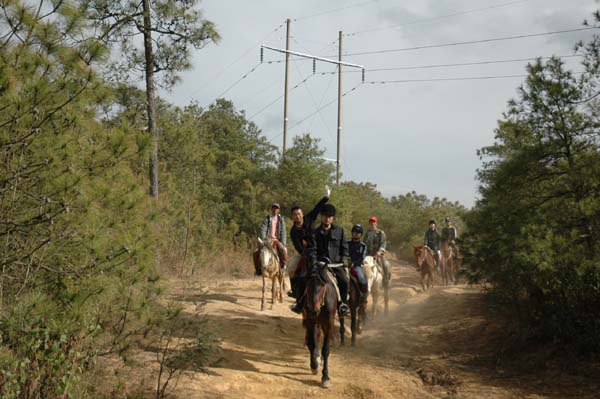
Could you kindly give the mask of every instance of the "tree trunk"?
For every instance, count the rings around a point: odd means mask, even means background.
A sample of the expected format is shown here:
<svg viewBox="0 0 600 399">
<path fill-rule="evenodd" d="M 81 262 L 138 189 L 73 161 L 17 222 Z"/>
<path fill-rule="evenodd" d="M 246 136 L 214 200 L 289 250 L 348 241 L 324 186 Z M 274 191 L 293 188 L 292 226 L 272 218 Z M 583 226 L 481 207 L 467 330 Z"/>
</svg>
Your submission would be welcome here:
<svg viewBox="0 0 600 399">
<path fill-rule="evenodd" d="M 158 198 L 158 139 L 159 133 L 156 124 L 155 91 L 154 81 L 153 77 L 154 73 L 154 56 L 152 44 L 151 33 L 150 4 L 150 0 L 143 0 L 143 19 L 144 27 L 143 31 L 144 39 L 146 89 L 147 99 L 148 132 L 151 137 L 151 150 L 149 166 L 149 174 L 150 184 L 149 193 L 153 198 Z"/>
</svg>

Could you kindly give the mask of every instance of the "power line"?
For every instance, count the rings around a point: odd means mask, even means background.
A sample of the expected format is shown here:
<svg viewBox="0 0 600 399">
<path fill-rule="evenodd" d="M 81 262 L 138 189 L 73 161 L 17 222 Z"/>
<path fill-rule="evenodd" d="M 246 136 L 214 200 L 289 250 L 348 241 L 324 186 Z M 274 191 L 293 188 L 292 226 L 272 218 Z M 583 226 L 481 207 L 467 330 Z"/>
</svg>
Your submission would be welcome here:
<svg viewBox="0 0 600 399">
<path fill-rule="evenodd" d="M 336 97 L 321 107 L 311 113 L 307 115 L 297 122 L 290 127 L 290 130 L 298 126 L 308 119 L 322 110 L 326 108 L 337 101 L 337 97 Z M 357 85 L 343 93 L 342 98 L 349 94 L 358 89 L 363 84 L 362 82 Z M 281 132 L 275 136 L 271 137 L 268 141 L 273 141 L 284 133 Z"/>
<path fill-rule="evenodd" d="M 391 49 L 350 53 L 344 54 L 348 56 L 367 55 L 376 54 L 407 51 L 446 47 L 463 45 L 511 40 L 559 34 L 586 31 L 599 28 L 593 27 L 587 27 L 583 28 L 537 33 L 502 37 L 468 41 L 456 42 L 440 44 Z"/>
<path fill-rule="evenodd" d="M 251 74 L 262 64 L 258 63 L 241 77 L 232 84 L 224 91 L 214 99 L 209 104 L 216 100 L 217 99 L 221 98 L 234 87 L 249 76 Z"/>
<path fill-rule="evenodd" d="M 424 82 L 456 81 L 483 80 L 501 79 L 516 78 L 523 78 L 531 75 L 525 74 L 516 74 L 514 75 L 498 75 L 488 76 L 466 77 L 435 78 L 415 79 L 388 80 L 376 81 L 366 81 L 365 84 L 373 84 L 371 85 L 380 84 L 407 83 Z M 574 74 L 582 74 L 585 72 L 574 72 Z"/>
<path fill-rule="evenodd" d="M 358 3 L 351 4 L 346 6 L 327 10 L 316 13 L 309 15 L 303 16 L 293 19 L 293 21 L 299 21 L 309 19 L 315 17 L 332 13 L 352 8 L 354 8 L 362 6 L 379 1 L 380 0 L 368 0 L 370 1 L 366 1 Z"/>
<path fill-rule="evenodd" d="M 190 98 L 194 96 L 199 92 L 216 81 L 220 76 L 230 68 L 242 59 L 267 39 L 285 26 L 285 22 L 279 25 L 273 30 L 263 37 L 256 43 L 251 46 L 246 50 L 238 57 L 222 68 L 215 74 L 201 85 L 201 87 L 197 89 L 190 94 Z"/>
<path fill-rule="evenodd" d="M 465 66 L 470 66 L 494 64 L 510 63 L 530 61 L 534 61 L 538 59 L 550 59 L 554 57 L 550 56 L 547 56 L 545 57 L 535 57 L 525 58 L 505 59 L 499 60 L 479 61 L 460 63 L 437 64 L 421 65 L 411 66 L 395 67 L 381 68 L 367 69 L 366 72 L 376 72 L 400 70 L 409 70 L 426 69 L 441 68 Z M 576 54 L 574 55 L 560 55 L 554 56 L 560 58 L 564 58 L 583 57 L 580 55 Z M 347 71 L 353 73 L 358 73 L 361 71 Z M 332 74 L 335 72 L 321 72 L 324 73 Z"/>
<path fill-rule="evenodd" d="M 396 28 L 404 26 L 416 24 L 441 19 L 478 12 L 505 7 L 516 4 L 523 3 L 530 1 L 531 0 L 518 0 L 487 7 L 472 9 L 463 11 L 459 11 L 448 14 L 438 16 L 434 17 L 415 20 L 400 24 L 393 25 L 382 27 L 376 27 L 362 30 L 345 34 L 345 36 L 356 36 L 361 34 L 366 33 L 390 29 Z"/>
<path fill-rule="evenodd" d="M 282 98 L 285 96 L 282 94 L 267 104 L 262 108 L 250 116 L 248 119 L 252 119 L 263 112 Z M 311 74 L 291 88 L 289 91 L 290 92 L 294 90 L 303 84 L 307 82 L 310 78 L 314 76 L 315 75 Z"/>
</svg>

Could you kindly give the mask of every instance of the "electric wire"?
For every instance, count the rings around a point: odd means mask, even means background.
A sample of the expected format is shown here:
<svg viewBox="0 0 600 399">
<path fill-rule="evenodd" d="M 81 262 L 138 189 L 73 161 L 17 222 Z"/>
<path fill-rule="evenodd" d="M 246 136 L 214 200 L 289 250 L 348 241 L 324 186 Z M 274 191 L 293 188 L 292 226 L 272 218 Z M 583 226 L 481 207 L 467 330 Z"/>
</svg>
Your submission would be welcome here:
<svg viewBox="0 0 600 399">
<path fill-rule="evenodd" d="M 370 1 L 365 1 L 348 5 L 346 6 L 340 7 L 319 12 L 310 15 L 302 16 L 297 18 L 291 19 L 294 21 L 300 21 L 310 19 L 315 17 L 332 13 L 339 11 L 342 11 L 347 9 L 354 8 L 370 4 L 378 1 L 380 0 L 368 0 Z"/>
<path fill-rule="evenodd" d="M 506 3 L 498 4 L 493 6 L 477 8 L 463 11 L 458 11 L 447 14 L 434 17 L 415 20 L 399 24 L 391 25 L 383 27 L 375 27 L 348 33 L 343 36 L 356 36 L 361 34 L 390 29 L 426 22 L 463 15 L 495 9 L 501 8 L 516 4 L 523 3 L 530 1 L 531 0 L 518 0 L 516 1 L 511 1 Z"/>
<path fill-rule="evenodd" d="M 193 98 L 196 94 L 212 84 L 230 68 L 237 63 L 257 47 L 274 34 L 281 29 L 287 24 L 284 22 L 277 26 L 277 27 L 262 38 L 256 43 L 251 46 L 246 50 L 238 57 L 222 68 L 215 74 L 208 79 L 197 89 L 190 94 L 188 98 Z"/>
<path fill-rule="evenodd" d="M 586 31 L 599 29 L 595 27 L 586 27 L 580 28 L 554 31 L 519 35 L 475 40 L 438 44 L 418 46 L 393 49 L 389 49 L 369 51 L 350 53 L 343 54 L 346 56 L 369 55 L 408 51 L 456 46 L 473 44 L 486 43 L 519 39 L 544 36 L 561 34 Z M 330 55 L 331 58 L 334 55 Z"/>
<path fill-rule="evenodd" d="M 291 130 L 300 125 L 309 118 L 326 108 L 337 101 L 337 97 L 336 97 L 316 110 L 305 116 L 294 124 L 288 128 Z M 359 88 L 363 84 L 362 82 L 348 90 L 342 94 L 342 98 L 350 94 Z M 275 136 L 272 137 L 267 141 L 271 142 L 282 135 L 284 134 L 281 132 Z"/>
</svg>

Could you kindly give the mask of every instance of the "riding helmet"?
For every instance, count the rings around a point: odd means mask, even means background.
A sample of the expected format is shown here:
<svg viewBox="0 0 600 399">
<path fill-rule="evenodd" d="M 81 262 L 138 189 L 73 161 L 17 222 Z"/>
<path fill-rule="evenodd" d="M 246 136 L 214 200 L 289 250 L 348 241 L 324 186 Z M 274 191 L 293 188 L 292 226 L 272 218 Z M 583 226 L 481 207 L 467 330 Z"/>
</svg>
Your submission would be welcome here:
<svg viewBox="0 0 600 399">
<path fill-rule="evenodd" d="M 351 232 L 353 233 L 355 232 L 363 234 L 363 228 L 360 224 L 356 224 L 352 227 Z"/>
<path fill-rule="evenodd" d="M 331 216 L 335 216 L 336 214 L 336 208 L 331 204 L 325 204 L 321 207 L 320 212 L 322 215 Z"/>
</svg>

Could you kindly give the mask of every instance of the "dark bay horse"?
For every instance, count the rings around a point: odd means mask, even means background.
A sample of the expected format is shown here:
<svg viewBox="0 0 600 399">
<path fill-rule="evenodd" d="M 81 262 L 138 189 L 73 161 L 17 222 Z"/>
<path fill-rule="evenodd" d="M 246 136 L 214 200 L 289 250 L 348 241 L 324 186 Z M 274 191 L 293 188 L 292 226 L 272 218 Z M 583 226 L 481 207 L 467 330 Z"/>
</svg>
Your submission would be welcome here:
<svg viewBox="0 0 600 399">
<path fill-rule="evenodd" d="M 413 251 L 416 259 L 417 269 L 421 275 L 421 284 L 424 291 L 429 288 L 432 287 L 434 282 L 435 258 L 432 251 L 424 245 L 414 246 Z M 427 277 L 427 284 L 424 283 Z"/>
<path fill-rule="evenodd" d="M 363 325 L 366 321 L 367 318 L 366 311 L 367 302 L 361 303 L 360 300 L 360 288 L 358 282 L 354 276 L 350 277 L 349 290 L 349 303 L 351 318 L 351 346 L 355 346 L 356 335 L 361 333 Z M 343 344 L 345 331 L 340 329 L 341 335 L 342 336 L 341 341 Z M 343 326 L 343 317 L 340 320 L 340 325 Z"/>
<path fill-rule="evenodd" d="M 305 306 L 303 312 L 303 324 L 306 330 L 305 341 L 308 347 L 310 354 L 310 366 L 313 374 L 318 374 L 318 343 L 322 333 L 322 344 L 321 355 L 323 364 L 322 375 L 322 387 L 327 388 L 331 385 L 328 370 L 328 360 L 331 337 L 334 329 L 334 321 L 338 306 L 338 299 L 336 290 L 327 272 L 328 268 L 326 263 L 322 262 L 317 262 L 312 273 L 307 282 Z M 343 323 L 341 323 L 341 331 L 343 331 Z"/>
</svg>

